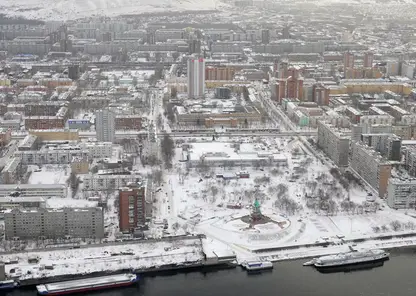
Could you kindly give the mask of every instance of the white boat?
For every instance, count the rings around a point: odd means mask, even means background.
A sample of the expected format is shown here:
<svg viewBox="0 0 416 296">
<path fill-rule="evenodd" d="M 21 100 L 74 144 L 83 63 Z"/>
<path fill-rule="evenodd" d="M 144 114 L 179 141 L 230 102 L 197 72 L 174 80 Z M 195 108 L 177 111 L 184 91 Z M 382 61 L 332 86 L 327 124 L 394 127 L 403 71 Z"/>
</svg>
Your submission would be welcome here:
<svg viewBox="0 0 416 296">
<path fill-rule="evenodd" d="M 314 265 L 317 258 L 313 258 L 313 259 L 304 263 L 303 262 L 303 266 L 310 266 Z"/>
<path fill-rule="evenodd" d="M 272 269 L 273 267 L 273 266 L 272 262 L 268 261 L 251 261 L 249 262 L 244 262 L 242 266 L 248 271 L 255 271 L 267 269 Z"/>
<path fill-rule="evenodd" d="M 371 250 L 353 252 L 341 253 L 334 255 L 323 256 L 315 259 L 313 264 L 316 268 L 321 269 L 351 265 L 357 265 L 365 263 L 371 263 L 375 262 L 384 261 L 388 259 L 390 254 L 384 250 L 378 249 Z"/>
</svg>

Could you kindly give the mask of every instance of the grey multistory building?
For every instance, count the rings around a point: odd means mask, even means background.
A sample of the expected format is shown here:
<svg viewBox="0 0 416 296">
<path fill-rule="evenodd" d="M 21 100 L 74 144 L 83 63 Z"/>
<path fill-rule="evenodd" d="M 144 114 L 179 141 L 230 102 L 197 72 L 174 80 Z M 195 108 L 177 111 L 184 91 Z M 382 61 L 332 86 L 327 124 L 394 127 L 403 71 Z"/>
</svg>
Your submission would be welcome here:
<svg viewBox="0 0 416 296">
<path fill-rule="evenodd" d="M 52 209 L 38 208 L 40 209 L 28 209 L 16 208 L 11 210 L 7 210 L 4 215 L 5 227 L 5 235 L 6 239 L 18 238 L 21 239 L 48 239 L 71 238 L 93 238 L 100 239 L 104 237 L 104 220 L 102 208 L 74 208 Z"/>
<path fill-rule="evenodd" d="M 115 136 L 115 121 L 116 115 L 112 112 L 110 110 L 104 109 L 102 110 L 98 110 L 95 114 L 96 118 L 95 122 L 96 134 L 97 140 L 103 142 L 114 142 Z"/>
</svg>

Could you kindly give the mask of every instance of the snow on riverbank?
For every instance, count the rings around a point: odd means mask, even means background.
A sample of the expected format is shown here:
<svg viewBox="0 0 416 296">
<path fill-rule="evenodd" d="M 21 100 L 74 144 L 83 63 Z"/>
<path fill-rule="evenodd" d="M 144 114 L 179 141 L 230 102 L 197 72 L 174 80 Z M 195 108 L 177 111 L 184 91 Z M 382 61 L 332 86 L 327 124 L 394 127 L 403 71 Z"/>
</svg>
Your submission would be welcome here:
<svg viewBox="0 0 416 296">
<path fill-rule="evenodd" d="M 9 254 L 0 256 L 0 261 L 7 262 L 18 260 L 18 264 L 6 264 L 6 274 L 13 275 L 11 272 L 14 268 L 20 276 L 20 279 L 30 279 L 72 274 L 79 274 L 106 271 L 115 271 L 123 269 L 143 269 L 156 267 L 169 264 L 178 264 L 189 262 L 197 262 L 203 260 L 201 241 L 197 238 L 193 238 L 183 240 L 151 242 L 142 241 L 135 243 L 129 243 L 117 245 L 100 245 L 77 249 L 71 249 L 35 251 Z M 28 263 L 28 258 L 38 258 L 39 262 L 35 264 Z M 44 269 L 43 266 L 53 266 L 53 270 Z"/>
</svg>

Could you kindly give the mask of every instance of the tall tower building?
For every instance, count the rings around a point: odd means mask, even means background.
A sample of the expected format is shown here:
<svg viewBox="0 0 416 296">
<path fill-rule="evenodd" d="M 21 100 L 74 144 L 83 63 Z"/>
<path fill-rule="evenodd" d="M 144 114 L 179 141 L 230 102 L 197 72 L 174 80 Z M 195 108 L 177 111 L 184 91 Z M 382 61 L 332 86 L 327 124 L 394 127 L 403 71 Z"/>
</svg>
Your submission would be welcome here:
<svg viewBox="0 0 416 296">
<path fill-rule="evenodd" d="M 188 98 L 203 98 L 205 91 L 205 61 L 203 58 L 199 58 L 192 55 L 188 60 L 187 65 L 187 77 L 188 81 L 187 85 L 188 89 Z"/>
<path fill-rule="evenodd" d="M 116 117 L 114 113 L 106 109 L 102 110 L 98 110 L 95 114 L 96 118 L 95 121 L 96 137 L 98 141 L 109 142 L 114 142 L 115 136 L 115 117 Z"/>
<path fill-rule="evenodd" d="M 371 52 L 366 52 L 364 55 L 363 66 L 366 68 L 372 68 L 373 64 L 374 54 Z"/>
<path fill-rule="evenodd" d="M 349 52 L 345 52 L 344 55 L 344 71 L 349 68 L 354 68 L 354 54 L 353 54 Z"/>
</svg>

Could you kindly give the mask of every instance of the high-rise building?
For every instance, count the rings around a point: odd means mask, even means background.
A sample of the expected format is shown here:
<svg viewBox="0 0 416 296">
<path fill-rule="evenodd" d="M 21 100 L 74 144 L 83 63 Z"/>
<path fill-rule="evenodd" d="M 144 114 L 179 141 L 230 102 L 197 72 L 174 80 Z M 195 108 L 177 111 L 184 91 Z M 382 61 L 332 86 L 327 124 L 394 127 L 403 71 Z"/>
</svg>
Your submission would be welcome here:
<svg viewBox="0 0 416 296">
<path fill-rule="evenodd" d="M 188 98 L 203 98 L 205 91 L 205 61 L 203 58 L 199 58 L 192 55 L 188 60 L 187 66 L 188 92 Z"/>
<path fill-rule="evenodd" d="M 374 54 L 371 52 L 367 52 L 364 54 L 363 65 L 366 68 L 371 68 L 373 65 Z"/>
<path fill-rule="evenodd" d="M 287 24 L 282 30 L 282 39 L 290 39 L 290 36 L 289 27 Z"/>
<path fill-rule="evenodd" d="M 344 55 L 344 71 L 349 68 L 354 68 L 354 64 L 355 60 L 354 54 L 353 54 L 349 52 L 345 52 Z"/>
<path fill-rule="evenodd" d="M 263 29 L 261 32 L 261 36 L 262 44 L 269 44 L 270 42 L 270 31 L 267 29 Z"/>
<path fill-rule="evenodd" d="M 329 88 L 326 87 L 322 84 L 317 84 L 313 86 L 313 94 L 312 92 L 313 101 L 317 103 L 319 105 L 328 105 L 329 103 L 329 92 L 330 94 Z"/>
<path fill-rule="evenodd" d="M 190 40 L 189 41 L 189 46 L 188 44 L 189 49 L 189 53 L 192 54 L 200 54 L 201 50 L 201 41 L 197 39 L 192 39 Z"/>
<path fill-rule="evenodd" d="M 350 136 L 338 131 L 336 127 L 328 123 L 319 120 L 318 125 L 318 140 L 317 144 L 319 148 L 321 148 L 330 159 L 334 161 L 337 166 L 348 166 L 349 152 L 350 140 Z"/>
<path fill-rule="evenodd" d="M 114 142 L 115 136 L 115 117 L 116 117 L 114 113 L 106 109 L 102 110 L 98 110 L 95 114 L 96 118 L 95 122 L 96 136 L 96 137 L 98 141 L 107 142 Z"/>
<path fill-rule="evenodd" d="M 362 143 L 357 142 L 353 142 L 351 146 L 351 160 L 350 165 L 353 170 L 373 188 L 378 191 L 379 197 L 384 197 L 387 191 L 388 181 L 391 175 L 392 165 L 387 159 L 383 158 L 380 154 L 370 147 Z"/>
<path fill-rule="evenodd" d="M 145 186 L 139 185 L 135 186 L 131 186 L 127 188 L 123 188 L 119 190 L 119 227 L 120 231 L 125 232 L 132 232 L 139 227 L 145 225 L 146 219 L 146 215 Z"/>
</svg>

